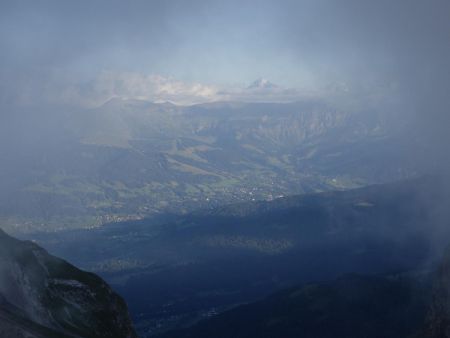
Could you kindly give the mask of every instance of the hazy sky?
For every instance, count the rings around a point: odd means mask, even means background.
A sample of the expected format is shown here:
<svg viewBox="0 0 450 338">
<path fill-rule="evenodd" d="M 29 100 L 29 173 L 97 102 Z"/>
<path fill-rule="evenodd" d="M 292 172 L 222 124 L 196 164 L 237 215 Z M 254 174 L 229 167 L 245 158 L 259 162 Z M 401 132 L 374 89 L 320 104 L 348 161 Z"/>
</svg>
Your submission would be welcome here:
<svg viewBox="0 0 450 338">
<path fill-rule="evenodd" d="M 270 1 L 167 1 L 11 1 L 2 5 L 2 50 L 9 51 L 2 57 L 8 64 L 35 70 L 37 66 L 46 70 L 72 72 L 70 76 L 89 77 L 104 70 L 135 72 L 175 77 L 180 80 L 213 83 L 225 83 L 248 82 L 260 77 L 270 77 L 273 81 L 288 84 L 308 83 L 311 76 L 308 66 L 311 61 L 313 43 L 315 31 L 323 29 L 316 22 L 320 9 L 316 1 L 304 1 L 301 6 L 286 2 Z M 293 50 L 293 42 L 300 38 L 302 46 Z M 297 26 L 292 20 L 305 22 L 304 29 Z"/>
<path fill-rule="evenodd" d="M 450 2 L 442 0 L 392 0 L 368 1 L 364 0 L 220 1 L 211 0 L 115 1 L 39 1 L 1 0 L 0 5 L 0 34 L 1 98 L 3 102 L 63 101 L 96 104 L 113 96 L 119 96 L 161 100 L 188 101 L 216 99 L 219 92 L 225 98 L 242 95 L 239 91 L 257 78 L 266 78 L 284 88 L 296 88 L 297 92 L 279 90 L 274 94 L 289 98 L 307 92 L 320 92 L 328 88 L 358 93 L 382 90 L 387 93 L 394 91 L 415 97 L 418 91 L 429 90 L 430 82 L 447 84 L 450 32 Z"/>
</svg>

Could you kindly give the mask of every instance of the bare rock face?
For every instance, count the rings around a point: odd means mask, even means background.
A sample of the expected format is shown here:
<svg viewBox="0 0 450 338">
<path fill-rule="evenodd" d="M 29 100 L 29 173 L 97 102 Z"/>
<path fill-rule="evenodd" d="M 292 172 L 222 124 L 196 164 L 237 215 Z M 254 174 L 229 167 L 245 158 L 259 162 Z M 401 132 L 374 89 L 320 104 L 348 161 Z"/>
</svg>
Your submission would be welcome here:
<svg viewBox="0 0 450 338">
<path fill-rule="evenodd" d="M 0 336 L 14 338 L 25 337 L 29 338 L 40 337 L 90 337 L 132 338 L 136 337 L 125 302 L 100 278 L 94 274 L 82 271 L 63 260 L 50 255 L 43 249 L 31 242 L 14 239 L 0 230 Z"/>
</svg>

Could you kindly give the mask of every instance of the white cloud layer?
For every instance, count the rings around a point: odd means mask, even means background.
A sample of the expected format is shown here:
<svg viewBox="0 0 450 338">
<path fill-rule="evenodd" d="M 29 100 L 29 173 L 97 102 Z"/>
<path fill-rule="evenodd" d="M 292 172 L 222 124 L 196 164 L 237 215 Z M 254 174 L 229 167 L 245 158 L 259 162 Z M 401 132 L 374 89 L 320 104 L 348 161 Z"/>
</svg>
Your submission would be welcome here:
<svg viewBox="0 0 450 338">
<path fill-rule="evenodd" d="M 179 104 L 188 104 L 213 101 L 217 99 L 217 87 L 205 85 L 198 83 L 187 83 L 171 78 L 158 75 L 147 75 L 138 73 L 122 72 L 103 72 L 95 79 L 83 85 L 73 85 L 64 89 L 59 96 L 62 101 L 73 104 L 79 104 L 85 106 L 94 106 L 99 105 L 113 98 L 132 99 L 146 100 L 154 102 L 163 102 L 167 101 Z"/>
<path fill-rule="evenodd" d="M 248 87 L 207 85 L 199 83 L 188 83 L 169 77 L 158 75 L 149 75 L 127 72 L 103 72 L 95 79 L 82 85 L 73 85 L 62 88 L 58 94 L 53 93 L 49 95 L 49 99 L 58 103 L 67 103 L 85 106 L 98 106 L 113 98 L 145 100 L 155 102 L 170 102 L 181 105 L 187 105 L 199 103 L 221 101 L 281 102 L 287 102 L 317 95 L 316 93 L 283 88 L 270 83 L 266 80 L 262 79 L 256 81 Z"/>
</svg>

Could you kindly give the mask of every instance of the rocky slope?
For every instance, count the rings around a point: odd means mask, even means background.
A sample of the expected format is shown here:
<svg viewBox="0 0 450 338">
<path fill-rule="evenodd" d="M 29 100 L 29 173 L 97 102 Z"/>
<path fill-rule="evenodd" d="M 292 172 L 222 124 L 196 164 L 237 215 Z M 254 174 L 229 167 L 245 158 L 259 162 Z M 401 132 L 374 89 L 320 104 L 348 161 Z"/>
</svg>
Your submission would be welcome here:
<svg viewBox="0 0 450 338">
<path fill-rule="evenodd" d="M 31 337 L 47 337 L 132 338 L 136 337 L 125 302 L 100 278 L 93 274 L 81 271 L 68 263 L 49 254 L 43 249 L 31 242 L 14 239 L 0 230 L 0 336 L 12 338 Z"/>
</svg>

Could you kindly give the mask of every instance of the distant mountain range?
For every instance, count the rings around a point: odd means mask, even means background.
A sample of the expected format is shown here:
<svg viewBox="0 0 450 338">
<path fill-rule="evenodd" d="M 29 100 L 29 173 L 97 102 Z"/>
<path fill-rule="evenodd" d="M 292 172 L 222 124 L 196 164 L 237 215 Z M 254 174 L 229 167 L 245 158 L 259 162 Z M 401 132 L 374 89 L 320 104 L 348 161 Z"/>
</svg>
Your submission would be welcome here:
<svg viewBox="0 0 450 338">
<path fill-rule="evenodd" d="M 43 231 L 94 226 L 128 219 L 140 219 L 163 212 L 184 213 L 195 210 L 244 201 L 269 200 L 288 195 L 351 188 L 414 176 L 419 172 L 413 156 L 407 158 L 405 150 L 412 147 L 413 138 L 399 132 L 399 123 L 388 114 L 339 108 L 323 101 L 313 100 L 286 104 L 221 102 L 187 106 L 178 106 L 167 103 L 158 104 L 135 100 L 112 99 L 98 108 L 86 110 L 70 107 L 60 107 L 57 111 L 22 114 L 2 136 L 0 144 L 0 222 L 12 232 Z M 263 80 L 254 84 L 259 87 L 272 86 Z"/>
</svg>

